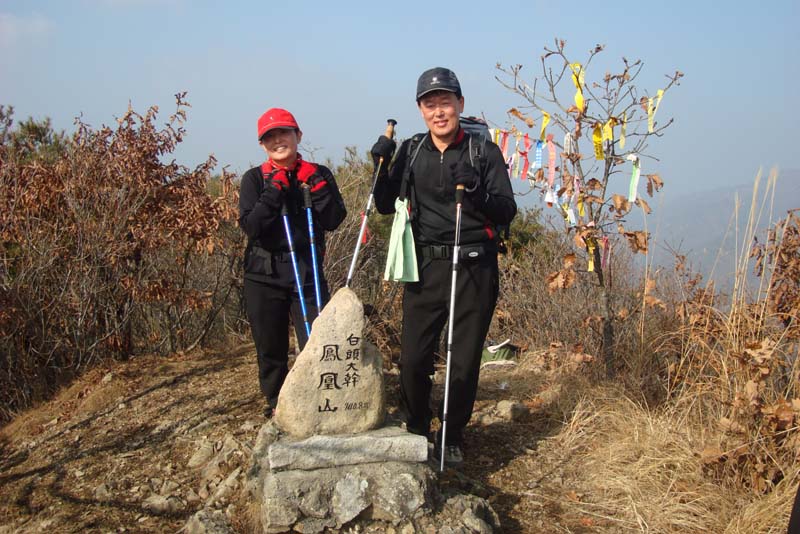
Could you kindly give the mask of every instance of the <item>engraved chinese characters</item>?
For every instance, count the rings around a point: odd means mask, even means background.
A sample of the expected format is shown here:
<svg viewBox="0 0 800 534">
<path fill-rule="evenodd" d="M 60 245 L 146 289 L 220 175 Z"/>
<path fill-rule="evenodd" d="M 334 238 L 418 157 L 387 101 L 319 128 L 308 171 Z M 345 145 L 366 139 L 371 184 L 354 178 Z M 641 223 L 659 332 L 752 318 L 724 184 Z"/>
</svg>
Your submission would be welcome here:
<svg viewBox="0 0 800 534">
<path fill-rule="evenodd" d="M 378 427 L 383 421 L 385 407 L 381 356 L 374 347 L 363 339 L 364 318 L 362 304 L 352 290 L 344 288 L 337 292 L 314 323 L 309 341 L 290 371 L 280 393 L 275 420 L 282 430 L 295 437 L 306 437 L 317 434 L 342 434 L 362 432 Z"/>
</svg>

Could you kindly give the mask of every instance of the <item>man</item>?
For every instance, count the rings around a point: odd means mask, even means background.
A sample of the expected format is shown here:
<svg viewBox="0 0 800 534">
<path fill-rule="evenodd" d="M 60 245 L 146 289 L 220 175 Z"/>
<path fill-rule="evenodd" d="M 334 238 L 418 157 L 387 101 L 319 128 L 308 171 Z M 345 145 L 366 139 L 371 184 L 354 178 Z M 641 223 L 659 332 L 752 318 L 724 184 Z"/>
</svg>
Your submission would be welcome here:
<svg viewBox="0 0 800 534">
<path fill-rule="evenodd" d="M 434 354 L 449 313 L 456 212 L 455 194 L 457 185 L 464 185 L 466 192 L 462 207 L 460 243 L 462 247 L 456 291 L 445 461 L 452 464 L 463 462 L 463 432 L 471 416 L 476 396 L 482 349 L 491 322 L 499 291 L 496 235 L 495 226 L 509 224 L 516 213 L 516 206 L 506 166 L 500 149 L 493 143 L 470 137 L 458 124 L 464 108 L 464 99 L 457 76 L 449 69 L 439 67 L 426 70 L 417 81 L 416 102 L 428 130 L 422 140 L 405 140 L 389 169 L 381 171 L 375 190 L 376 208 L 383 214 L 393 213 L 395 201 L 406 181 L 405 198 L 410 199 L 412 230 L 417 249 L 419 281 L 405 284 L 403 301 L 400 373 L 401 400 L 408 431 L 427 436 L 432 416 L 430 405 Z M 370 151 L 376 164 L 379 158 L 389 161 L 395 149 L 394 141 L 382 136 Z M 483 152 L 478 161 L 470 157 L 473 146 L 479 146 Z M 434 450 L 437 455 L 441 447 L 438 443 Z"/>
<path fill-rule="evenodd" d="M 285 205 L 310 322 L 316 317 L 314 276 L 307 219 L 302 188 L 310 189 L 322 299 L 327 300 L 328 288 L 322 272 L 322 258 L 324 254 L 324 232 L 336 229 L 346 216 L 345 206 L 331 171 L 324 166 L 304 161 L 298 151 L 302 133 L 293 115 L 286 110 L 274 108 L 264 113 L 257 121 L 259 142 L 268 157 L 266 162 L 247 171 L 241 179 L 239 206 L 239 223 L 248 238 L 244 261 L 244 296 L 247 314 L 257 352 L 260 388 L 266 399 L 265 417 L 271 417 L 282 385 L 288 372 L 288 323 L 291 315 L 300 348 L 304 348 L 307 338 L 282 213 Z"/>
</svg>

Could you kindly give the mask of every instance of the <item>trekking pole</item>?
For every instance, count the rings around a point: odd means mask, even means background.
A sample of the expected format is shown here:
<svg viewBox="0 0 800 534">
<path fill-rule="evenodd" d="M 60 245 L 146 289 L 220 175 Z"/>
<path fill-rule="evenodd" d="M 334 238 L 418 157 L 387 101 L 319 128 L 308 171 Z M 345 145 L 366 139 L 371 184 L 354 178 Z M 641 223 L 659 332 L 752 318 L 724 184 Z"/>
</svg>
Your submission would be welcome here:
<svg viewBox="0 0 800 534">
<path fill-rule="evenodd" d="M 309 232 L 310 246 L 312 259 L 315 288 L 315 292 L 317 311 L 317 317 L 321 313 L 322 301 L 320 286 L 320 276 L 317 261 L 314 227 L 313 223 L 312 208 L 311 193 L 309 185 L 304 183 L 301 187 L 303 192 L 304 204 L 307 216 Z"/>
<path fill-rule="evenodd" d="M 374 191 L 376 186 L 379 173 L 383 163 L 383 157 L 381 156 L 375 169 L 373 177 L 373 182 L 362 219 L 358 237 L 346 280 L 345 287 L 349 287 L 353 277 L 355 268 L 361 245 L 363 239 L 366 231 L 367 220 L 370 214 L 374 197 Z M 391 140 L 394 136 L 394 128 L 397 123 L 395 119 L 388 119 L 384 135 Z"/>
<path fill-rule="evenodd" d="M 304 323 L 307 336 L 310 337 L 310 328 L 308 320 L 302 282 L 299 274 L 296 255 L 294 249 L 292 234 L 289 222 L 287 206 L 284 201 L 281 212 L 283 220 L 286 235 L 289 247 L 289 251 L 298 293 Z"/>
<path fill-rule="evenodd" d="M 459 259 L 462 204 L 464 193 L 464 185 L 460 184 L 456 186 L 456 215 L 454 241 L 452 264 L 452 272 L 448 326 L 447 352 L 446 369 L 442 422 L 441 454 L 440 461 L 440 472 L 444 472 L 444 466 L 446 443 L 446 437 L 447 421 L 449 401 L 449 389 L 452 353 L 454 312 L 456 293 L 456 285 Z"/>
</svg>

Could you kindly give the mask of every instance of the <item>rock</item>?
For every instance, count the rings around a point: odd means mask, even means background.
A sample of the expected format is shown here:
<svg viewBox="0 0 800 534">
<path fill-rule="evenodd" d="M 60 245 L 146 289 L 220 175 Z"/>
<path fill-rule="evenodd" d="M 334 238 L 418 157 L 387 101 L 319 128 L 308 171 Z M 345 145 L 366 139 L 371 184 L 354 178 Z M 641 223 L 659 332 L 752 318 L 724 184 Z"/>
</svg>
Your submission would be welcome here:
<svg viewBox="0 0 800 534">
<path fill-rule="evenodd" d="M 428 453 L 426 437 L 409 433 L 399 427 L 387 427 L 380 429 L 347 436 L 314 436 L 301 440 L 277 440 L 268 449 L 268 467 L 273 470 L 300 469 L 313 469 L 387 461 L 426 462 Z"/>
<path fill-rule="evenodd" d="M 159 493 L 163 495 L 172 494 L 179 486 L 179 484 L 173 481 L 169 480 L 165 480 L 160 489 Z"/>
<path fill-rule="evenodd" d="M 238 430 L 241 432 L 249 432 L 254 430 L 259 427 L 257 422 L 250 420 L 248 420 L 240 426 Z"/>
<path fill-rule="evenodd" d="M 307 517 L 319 519 L 324 519 L 328 514 L 329 506 L 328 501 L 330 497 L 327 492 L 324 492 L 321 484 L 313 484 L 309 489 L 302 497 L 298 507 L 301 513 Z"/>
<path fill-rule="evenodd" d="M 317 522 L 307 522 L 306 519 L 333 520 L 337 529 L 372 506 L 373 519 L 381 519 L 396 524 L 410 520 L 422 511 L 427 509 L 435 475 L 427 463 L 385 462 L 318 469 L 310 471 L 297 470 L 269 472 L 264 473 L 261 507 L 261 521 L 264 532 L 284 532 L 303 522 L 304 528 L 322 524 Z"/>
<path fill-rule="evenodd" d="M 161 487 L 163 482 L 162 479 L 158 478 L 159 477 L 155 477 L 150 479 L 149 480 L 149 485 L 151 489 L 151 491 L 158 493 Z"/>
<path fill-rule="evenodd" d="M 108 501 L 112 499 L 112 495 L 110 491 L 109 487 L 105 482 L 95 488 L 93 494 L 95 499 L 99 501 Z"/>
<path fill-rule="evenodd" d="M 212 498 L 206 503 L 209 505 L 219 502 L 234 491 L 238 484 L 237 479 L 242 470 L 239 466 L 218 486 Z"/>
<path fill-rule="evenodd" d="M 324 519 L 308 518 L 300 521 L 294 525 L 293 530 L 301 533 L 302 534 L 316 534 L 324 532 L 327 529 L 332 529 L 337 525 L 334 519 Z"/>
<path fill-rule="evenodd" d="M 294 437 L 307 437 L 318 434 L 337 434 L 358 433 L 378 427 L 383 421 L 385 413 L 385 400 L 383 388 L 382 358 L 375 347 L 363 340 L 364 319 L 363 306 L 353 291 L 343 287 L 335 294 L 314 323 L 309 341 L 291 369 L 281 389 L 274 419 L 279 428 Z"/>
<path fill-rule="evenodd" d="M 253 450 L 253 458 L 260 458 L 266 456 L 266 453 L 269 446 L 277 440 L 279 436 L 279 432 L 273 421 L 271 420 L 262 426 L 257 436 Z M 267 464 L 266 469 L 270 468 Z"/>
<path fill-rule="evenodd" d="M 298 507 L 295 501 L 297 495 L 303 488 L 297 488 L 291 481 L 283 481 L 277 477 L 269 476 L 264 481 L 262 493 L 264 497 L 261 504 L 261 520 L 263 531 L 268 533 L 288 531 L 300 517 Z"/>
<path fill-rule="evenodd" d="M 521 403 L 513 401 L 503 400 L 497 403 L 496 410 L 498 417 L 506 421 L 515 421 L 524 415 L 528 414 L 529 410 L 527 406 Z"/>
<path fill-rule="evenodd" d="M 346 524 L 364 510 L 369 504 L 365 494 L 369 484 L 366 479 L 349 472 L 344 478 L 336 482 L 332 498 L 332 509 L 334 518 L 339 526 Z"/>
<path fill-rule="evenodd" d="M 485 499 L 472 495 L 465 495 L 461 494 L 449 498 L 445 503 L 445 507 L 453 511 L 460 516 L 462 522 L 467 528 L 468 533 L 470 530 L 484 534 L 490 534 L 493 532 L 501 530 L 499 518 L 491 506 Z"/>
<path fill-rule="evenodd" d="M 183 531 L 187 534 L 229 534 L 233 532 L 229 522 L 225 515 L 222 511 L 202 509 L 193 515 L 191 519 L 185 525 Z"/>
<path fill-rule="evenodd" d="M 399 519 L 411 518 L 416 511 L 423 508 L 427 495 L 417 479 L 409 473 L 401 473 L 395 477 L 392 484 L 383 484 L 377 487 L 373 500 L 373 518 L 395 522 Z"/>
<path fill-rule="evenodd" d="M 189 468 L 195 468 L 206 464 L 211 459 L 214 454 L 214 443 L 207 439 L 203 439 L 195 452 L 192 456 L 187 464 Z"/>
<path fill-rule="evenodd" d="M 478 518 L 472 510 L 465 510 L 461 517 L 464 526 L 470 529 L 474 532 L 478 532 L 480 534 L 492 534 L 493 530 L 483 519 Z"/>
<path fill-rule="evenodd" d="M 173 496 L 166 497 L 158 494 L 154 494 L 143 501 L 143 509 L 160 514 L 177 512 L 183 508 L 183 503 L 177 498 Z"/>
<path fill-rule="evenodd" d="M 186 492 L 185 498 L 187 502 L 191 504 L 195 504 L 199 503 L 201 499 L 200 497 L 193 489 L 189 488 Z"/>
</svg>

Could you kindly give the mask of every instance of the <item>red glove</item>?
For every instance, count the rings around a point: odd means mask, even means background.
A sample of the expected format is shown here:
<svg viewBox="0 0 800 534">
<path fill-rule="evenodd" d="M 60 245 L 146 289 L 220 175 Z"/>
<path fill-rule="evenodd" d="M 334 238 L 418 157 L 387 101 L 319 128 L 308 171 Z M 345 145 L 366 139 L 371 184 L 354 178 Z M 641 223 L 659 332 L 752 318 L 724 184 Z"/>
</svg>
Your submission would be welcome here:
<svg viewBox="0 0 800 534">
<path fill-rule="evenodd" d="M 276 188 L 283 192 L 289 189 L 290 185 L 286 171 L 282 169 L 279 169 L 269 174 L 266 178 L 269 183 L 270 183 Z"/>
</svg>

